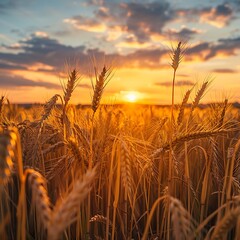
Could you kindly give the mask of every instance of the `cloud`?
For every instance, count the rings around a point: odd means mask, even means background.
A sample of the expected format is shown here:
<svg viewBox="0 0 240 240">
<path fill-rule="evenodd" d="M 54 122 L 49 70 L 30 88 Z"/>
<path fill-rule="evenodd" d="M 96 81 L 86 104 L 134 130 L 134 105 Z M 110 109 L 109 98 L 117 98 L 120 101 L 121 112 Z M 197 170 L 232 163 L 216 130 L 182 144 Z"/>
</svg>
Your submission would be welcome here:
<svg viewBox="0 0 240 240">
<path fill-rule="evenodd" d="M 88 0 L 87 3 L 89 5 L 91 5 L 100 6 L 104 4 L 104 0 Z"/>
<path fill-rule="evenodd" d="M 237 71 L 233 69 L 225 68 L 220 68 L 218 69 L 214 69 L 213 72 L 218 73 L 237 73 Z"/>
<path fill-rule="evenodd" d="M 16 75 L 10 75 L 0 74 L 0 87 L 41 87 L 55 89 L 59 89 L 61 85 L 48 82 L 40 81 L 35 81 L 29 80 L 23 77 Z"/>
<path fill-rule="evenodd" d="M 162 33 L 162 29 L 169 21 L 173 20 L 174 16 L 171 11 L 169 3 L 164 1 L 159 2 L 143 3 L 129 3 L 122 6 L 126 11 L 126 25 L 127 31 L 134 34 L 137 38 L 139 42 L 147 41 L 152 33 Z"/>
<path fill-rule="evenodd" d="M 19 65 L 14 65 L 3 63 L 0 62 L 0 69 L 5 70 L 27 70 L 27 68 L 23 66 Z"/>
<path fill-rule="evenodd" d="M 136 50 L 135 52 L 125 55 L 126 56 L 120 55 L 116 55 L 116 60 L 117 58 L 119 62 L 119 66 L 123 67 L 127 67 L 146 68 L 159 68 L 160 66 L 164 67 L 164 66 L 161 62 L 162 57 L 164 57 L 167 53 L 167 51 L 162 49 L 139 49 L 141 50 Z"/>
<path fill-rule="evenodd" d="M 64 20 L 64 22 L 72 25 L 78 29 L 90 32 L 106 33 L 114 31 L 117 33 L 115 38 L 110 37 L 110 40 L 116 40 L 117 38 L 129 36 L 133 35 L 136 41 L 140 43 L 149 42 L 152 35 L 158 35 L 162 36 L 169 35 L 175 38 L 179 38 L 190 39 L 195 35 L 200 33 L 200 31 L 196 29 L 192 29 L 185 27 L 179 30 L 174 29 L 166 30 L 165 29 L 168 23 L 181 19 L 204 22 L 217 27 L 223 27 L 229 24 L 235 17 L 232 5 L 225 3 L 213 7 L 182 9 L 173 9 L 168 1 L 145 2 L 128 2 L 122 3 L 111 1 L 113 2 L 108 2 L 102 1 L 100 5 L 98 0 L 96 4 L 92 3 L 95 7 L 92 17 L 85 17 L 81 15 L 68 18 Z"/>
<path fill-rule="evenodd" d="M 238 38 L 219 39 L 217 44 L 212 46 L 210 50 L 210 52 L 206 57 L 205 59 L 209 59 L 214 57 L 218 55 L 231 56 L 236 55 L 236 51 L 240 49 L 240 37 L 236 37 Z"/>
<path fill-rule="evenodd" d="M 229 25 L 231 21 L 235 18 L 234 13 L 234 11 L 231 5 L 227 3 L 223 3 L 218 5 L 214 7 L 197 8 L 187 9 L 180 9 L 176 10 L 177 15 L 180 17 L 184 17 L 190 20 L 201 21 L 199 22 L 207 23 L 216 27 L 221 28 L 227 25 Z"/>
<path fill-rule="evenodd" d="M 187 40 L 191 39 L 196 35 L 201 33 L 201 31 L 197 29 L 194 28 L 192 29 L 186 27 L 182 27 L 180 30 L 174 29 L 169 29 L 164 32 L 164 34 L 165 34 L 171 38 L 178 39 L 182 39 Z"/>
<path fill-rule="evenodd" d="M 142 43 L 150 40 L 151 34 L 162 34 L 164 28 L 166 24 L 174 19 L 174 13 L 170 6 L 169 2 L 162 1 L 160 2 L 157 1 L 153 2 L 145 3 L 135 2 L 126 3 L 112 2 L 102 3 L 101 7 L 98 7 L 94 12 L 94 16 L 90 18 L 88 17 L 84 17 L 80 15 L 65 19 L 64 22 L 71 24 L 76 28 L 87 31 L 98 32 L 103 32 L 107 30 L 110 32 L 116 28 L 120 29 L 123 34 L 133 34 L 138 41 Z"/>
<path fill-rule="evenodd" d="M 196 45 L 190 48 L 186 51 L 186 59 L 190 60 L 195 57 L 199 58 L 200 60 L 205 61 L 218 56 L 224 57 L 233 56 L 237 54 L 236 52 L 240 49 L 240 37 L 235 37 L 237 38 L 232 38 L 220 39 L 215 43 L 207 42 L 203 42 Z"/>
<path fill-rule="evenodd" d="M 16 10 L 20 7 L 25 7 L 27 3 L 28 4 L 29 4 L 33 1 L 29 0 L 20 0 L 22 1 L 16 0 L 2 0 L 0 3 L 0 13 L 6 14 L 9 10 Z"/>
<path fill-rule="evenodd" d="M 211 10 L 207 10 L 202 12 L 201 17 L 201 21 L 204 22 L 208 23 L 219 28 L 221 28 L 229 24 L 230 22 L 233 18 L 233 10 L 230 5 L 225 3 L 226 4 L 219 5 L 215 8 L 211 8 Z"/>
<path fill-rule="evenodd" d="M 0 12 L 3 13 L 7 10 L 10 9 L 15 8 L 17 5 L 17 1 L 15 0 L 6 0 L 8 1 L 4 1 L 0 3 Z"/>
<path fill-rule="evenodd" d="M 195 84 L 191 81 L 187 80 L 179 80 L 181 81 L 176 81 L 175 84 L 175 86 L 179 87 L 186 86 L 192 86 Z M 172 83 L 171 81 L 168 81 L 164 82 L 156 82 L 155 85 L 158 86 L 168 87 L 172 87 Z"/>
<path fill-rule="evenodd" d="M 77 59 L 72 61 L 74 65 L 77 61 L 80 73 L 84 75 L 89 75 L 90 57 L 93 56 L 97 59 L 106 59 L 113 62 L 114 66 L 120 68 L 146 68 L 150 69 L 167 67 L 165 59 L 168 57 L 168 50 L 161 48 L 153 48 L 139 49 L 127 54 L 121 54 L 117 53 L 107 54 L 103 51 L 96 48 L 94 49 L 88 49 L 84 46 L 77 46 L 75 47 L 62 44 L 55 39 L 49 37 L 37 36 L 33 34 L 29 38 L 22 40 L 17 43 L 19 51 L 17 53 L 5 52 L 0 52 L 0 69 L 8 71 L 19 70 L 27 70 L 47 72 L 54 74 L 63 72 L 63 66 L 66 60 Z M 203 42 L 189 48 L 186 53 L 185 59 L 190 61 L 197 58 L 201 61 L 205 61 L 218 56 L 230 56 L 235 55 L 240 48 L 240 36 L 239 38 L 221 39 L 216 43 L 208 42 Z M 11 46 L 5 46 L 5 49 L 11 49 Z"/>
<path fill-rule="evenodd" d="M 89 68 L 90 56 L 93 56 L 97 59 L 104 59 L 104 55 L 106 59 L 113 60 L 116 67 L 130 67 L 153 68 L 161 66 L 161 60 L 167 53 L 167 51 L 163 49 L 139 49 L 131 53 L 124 55 L 116 53 L 112 54 L 106 54 L 105 52 L 98 49 L 88 49 L 84 46 L 80 46 L 74 47 L 65 45 L 60 43 L 55 39 L 47 37 L 37 36 L 33 34 L 27 39 L 20 41 L 18 47 L 20 51 L 17 53 L 9 53 L 4 52 L 0 53 L 0 68 L 7 70 L 34 69 L 36 71 L 51 72 L 54 74 L 63 70 L 62 66 L 66 60 L 75 59 L 79 64 L 79 71 L 83 74 L 89 75 Z M 11 46 L 5 46 L 6 49 L 11 49 Z"/>
<path fill-rule="evenodd" d="M 13 66 L 16 66 L 16 70 L 23 67 L 28 68 L 32 66 L 40 63 L 44 65 L 52 67 L 54 74 L 57 70 L 59 73 L 62 69 L 63 63 L 67 60 L 75 58 L 82 60 L 85 62 L 88 60 L 88 56 L 84 53 L 85 49 L 85 46 L 74 47 L 65 45 L 60 43 L 55 39 L 49 38 L 50 37 L 37 36 L 33 33 L 29 38 L 22 40 L 18 41 L 18 48 L 19 52 L 14 54 L 7 52 L 0 52 L 0 62 L 8 63 L 0 66 L 6 69 L 13 68 Z M 7 51 L 7 49 L 11 50 L 13 48 L 10 46 L 4 46 Z"/>
<path fill-rule="evenodd" d="M 106 25 L 97 20 L 92 18 L 89 18 L 81 16 L 73 16 L 75 17 L 64 19 L 65 24 L 66 23 L 69 23 L 73 25 L 74 27 L 78 29 L 87 31 L 92 32 L 102 32 L 106 31 Z"/>
</svg>

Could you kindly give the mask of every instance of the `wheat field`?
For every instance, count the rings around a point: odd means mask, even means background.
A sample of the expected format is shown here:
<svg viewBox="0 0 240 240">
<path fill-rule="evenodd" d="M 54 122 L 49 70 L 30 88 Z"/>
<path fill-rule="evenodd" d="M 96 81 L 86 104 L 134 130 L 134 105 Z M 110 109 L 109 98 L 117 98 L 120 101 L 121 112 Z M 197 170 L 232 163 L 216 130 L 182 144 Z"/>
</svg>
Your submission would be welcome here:
<svg viewBox="0 0 240 240">
<path fill-rule="evenodd" d="M 44 105 L 37 105 L 27 109 L 12 104 L 3 96 L 0 102 L 0 230 L 0 239 L 37 239 L 41 240 L 104 239 L 213 239 L 240 239 L 240 156 L 239 152 L 240 140 L 239 110 L 226 99 L 220 102 L 201 107 L 200 103 L 211 83 L 210 79 L 205 80 L 186 92 L 180 105 L 174 102 L 174 85 L 177 80 L 177 70 L 183 57 L 184 47 L 181 42 L 172 51 L 172 68 L 173 72 L 172 103 L 170 107 L 150 106 L 100 105 L 104 89 L 112 76 L 112 69 L 104 66 L 98 73 L 96 69 L 96 80 L 93 84 L 92 104 L 88 107 L 71 105 L 71 97 L 78 82 L 79 74 L 77 69 L 72 69 L 63 88 L 63 95 L 56 94 Z"/>
</svg>

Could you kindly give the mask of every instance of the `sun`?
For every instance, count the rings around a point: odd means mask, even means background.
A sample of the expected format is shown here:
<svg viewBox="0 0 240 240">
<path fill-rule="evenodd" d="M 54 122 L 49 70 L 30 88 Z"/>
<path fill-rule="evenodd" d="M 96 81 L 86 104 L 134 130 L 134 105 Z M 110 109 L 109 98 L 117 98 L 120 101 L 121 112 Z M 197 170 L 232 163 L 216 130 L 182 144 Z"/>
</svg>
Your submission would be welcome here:
<svg viewBox="0 0 240 240">
<path fill-rule="evenodd" d="M 130 93 L 126 95 L 126 98 L 128 102 L 136 102 L 137 97 L 134 93 Z"/>
<path fill-rule="evenodd" d="M 137 101 L 138 97 L 136 93 L 134 92 L 130 92 L 125 95 L 125 100 L 128 102 L 132 102 L 132 103 Z"/>
<path fill-rule="evenodd" d="M 121 91 L 120 94 L 120 98 L 122 103 L 138 103 L 142 102 L 143 96 L 145 96 L 141 93 L 137 91 Z"/>
</svg>

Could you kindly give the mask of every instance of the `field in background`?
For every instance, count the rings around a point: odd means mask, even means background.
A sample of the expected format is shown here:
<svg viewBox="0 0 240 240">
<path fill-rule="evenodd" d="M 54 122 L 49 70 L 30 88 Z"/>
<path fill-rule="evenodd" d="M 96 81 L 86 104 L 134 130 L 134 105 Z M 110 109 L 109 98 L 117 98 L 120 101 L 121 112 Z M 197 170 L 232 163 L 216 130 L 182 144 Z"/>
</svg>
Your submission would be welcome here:
<svg viewBox="0 0 240 240">
<path fill-rule="evenodd" d="M 174 86 L 176 71 L 181 59 L 181 42 L 173 52 L 172 66 L 174 70 L 172 103 L 170 107 L 128 105 L 124 106 L 101 106 L 100 101 L 111 71 L 104 66 L 100 73 L 96 73 L 96 81 L 93 85 L 93 96 L 91 108 L 77 108 L 69 103 L 78 79 L 76 69 L 70 71 L 68 81 L 63 87 L 63 95 L 56 94 L 43 106 L 33 106 L 26 109 L 12 105 L 3 97 L 0 102 L 0 147 L 1 151 L 0 166 L 0 239 L 40 239 L 44 240 L 73 239 L 240 239 L 240 156 L 239 151 L 240 139 L 239 109 L 229 104 L 227 99 L 204 108 L 199 108 L 200 101 L 211 83 L 207 80 L 198 87 L 187 91 L 180 106 L 174 103 Z"/>
</svg>

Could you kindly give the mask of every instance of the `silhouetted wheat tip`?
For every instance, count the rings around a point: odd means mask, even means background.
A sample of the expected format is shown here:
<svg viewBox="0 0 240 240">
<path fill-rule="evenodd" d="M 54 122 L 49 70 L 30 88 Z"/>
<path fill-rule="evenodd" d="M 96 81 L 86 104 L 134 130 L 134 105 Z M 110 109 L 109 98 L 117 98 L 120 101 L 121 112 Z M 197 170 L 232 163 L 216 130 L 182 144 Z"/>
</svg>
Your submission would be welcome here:
<svg viewBox="0 0 240 240">
<path fill-rule="evenodd" d="M 173 49 L 173 54 L 171 58 L 172 60 L 172 65 L 171 63 L 172 68 L 176 71 L 178 67 L 180 62 L 181 62 L 182 56 L 182 42 L 179 42 L 177 48 L 175 49 Z"/>
</svg>

